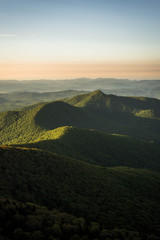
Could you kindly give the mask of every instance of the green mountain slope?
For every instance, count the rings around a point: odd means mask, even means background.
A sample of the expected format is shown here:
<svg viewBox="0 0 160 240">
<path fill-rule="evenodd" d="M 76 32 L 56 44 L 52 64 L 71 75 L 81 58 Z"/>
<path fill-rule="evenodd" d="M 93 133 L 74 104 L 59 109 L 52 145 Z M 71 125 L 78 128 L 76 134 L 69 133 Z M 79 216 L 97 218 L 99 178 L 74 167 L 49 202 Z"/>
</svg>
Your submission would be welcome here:
<svg viewBox="0 0 160 240">
<path fill-rule="evenodd" d="M 25 201 L 29 201 L 47 206 L 51 208 L 57 208 L 75 215 L 75 216 L 88 218 L 88 220 L 97 221 L 109 228 L 122 228 L 144 232 L 149 234 L 154 233 L 158 233 L 160 225 L 160 175 L 155 172 L 145 170 L 123 167 L 109 168 L 99 167 L 76 160 L 51 153 L 43 151 L 27 149 L 4 147 L 0 147 L 0 194 L 4 197 L 12 197 L 18 200 Z"/>
<path fill-rule="evenodd" d="M 23 144 L 23 146 L 31 148 L 37 148 L 55 152 L 61 154 L 71 157 L 79 159 L 83 161 L 100 165 L 105 166 L 126 166 L 136 168 L 146 168 L 155 170 L 160 171 L 160 148 L 149 142 L 134 139 L 126 136 L 122 136 L 110 135 L 105 134 L 91 130 L 87 130 L 74 127 L 69 127 L 61 127 L 47 132 L 39 138 L 35 140 L 35 142 L 29 144 Z"/>
<path fill-rule="evenodd" d="M 151 118 L 160 119 L 160 101 L 156 99 L 143 97 L 123 97 L 112 95 L 107 95 L 100 91 L 101 90 L 97 90 L 91 93 L 79 95 L 74 97 L 70 99 L 67 99 L 66 102 L 72 105 L 85 108 L 92 109 L 97 109 L 109 111 L 114 112 L 126 112 L 131 113 L 136 115 L 140 112 L 142 113 L 138 116 L 149 118 Z M 145 115 L 145 111 L 150 111 L 153 113 L 149 115 Z M 143 113 L 142 111 L 144 111 L 144 115 Z"/>
<path fill-rule="evenodd" d="M 1 143 L 5 144 L 6 143 L 26 142 L 33 140 L 42 134 L 43 130 L 37 125 L 36 125 L 34 120 L 35 116 L 40 109 L 43 104 L 39 104 L 39 105 L 34 107 L 34 108 L 29 109 L 20 111 L 15 111 L 1 112 L 0 115 L 0 135 Z"/>
<path fill-rule="evenodd" d="M 129 98 L 106 95 L 99 91 L 88 94 L 80 95 L 69 100 L 65 100 L 66 102 L 59 101 L 48 103 L 43 103 L 23 109 L 19 111 L 9 111 L 0 113 L 0 128 L 1 144 L 11 144 L 32 141 L 43 135 L 46 131 L 55 129 L 55 128 L 69 125 L 88 129 L 94 129 L 108 133 L 127 135 L 138 138 L 150 140 L 160 140 L 160 127 L 159 112 L 160 102 L 159 100 L 142 98 Z"/>
</svg>

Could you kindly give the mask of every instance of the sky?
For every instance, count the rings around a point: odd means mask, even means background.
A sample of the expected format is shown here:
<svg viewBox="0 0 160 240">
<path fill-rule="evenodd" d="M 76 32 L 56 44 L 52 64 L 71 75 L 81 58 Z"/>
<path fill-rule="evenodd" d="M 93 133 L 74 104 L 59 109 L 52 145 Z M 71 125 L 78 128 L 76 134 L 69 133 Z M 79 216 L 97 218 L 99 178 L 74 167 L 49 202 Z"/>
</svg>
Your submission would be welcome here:
<svg viewBox="0 0 160 240">
<path fill-rule="evenodd" d="M 93 78 L 100 77 L 108 77 L 138 79 L 160 79 L 160 0 L 26 0 L 0 0 L 0 79 L 4 80 L 11 79 L 25 80 L 36 79 L 62 79 L 82 77 L 89 77 Z"/>
</svg>

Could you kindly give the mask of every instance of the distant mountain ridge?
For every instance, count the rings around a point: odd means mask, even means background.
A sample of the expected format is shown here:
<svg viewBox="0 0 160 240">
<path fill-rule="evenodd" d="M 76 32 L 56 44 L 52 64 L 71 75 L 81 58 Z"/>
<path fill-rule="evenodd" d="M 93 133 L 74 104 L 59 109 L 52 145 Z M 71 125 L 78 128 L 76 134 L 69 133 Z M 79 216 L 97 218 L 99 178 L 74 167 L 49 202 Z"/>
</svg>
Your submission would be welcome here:
<svg viewBox="0 0 160 240">
<path fill-rule="evenodd" d="M 27 91 L 22 92 L 18 92 L 4 93 L 0 93 L 0 111 L 16 110 L 30 105 L 36 104 L 40 102 L 47 102 L 56 100 L 60 99 L 69 98 L 77 95 L 82 93 L 86 93 L 86 91 L 68 90 L 64 91 L 50 92 L 25 92 Z"/>
<path fill-rule="evenodd" d="M 124 79 L 104 78 L 91 79 L 87 78 L 81 78 L 77 79 L 68 80 L 70 79 L 62 80 L 38 80 L 22 81 L 8 80 L 6 81 L 0 80 L 0 92 L 14 92 L 12 91 L 21 92 L 27 91 L 30 92 L 51 92 L 69 90 L 71 89 L 74 90 L 93 91 L 97 89 L 100 89 L 107 94 L 113 94 L 127 96 L 144 96 L 151 97 L 160 98 L 160 80 L 140 80 L 140 81 Z"/>
</svg>

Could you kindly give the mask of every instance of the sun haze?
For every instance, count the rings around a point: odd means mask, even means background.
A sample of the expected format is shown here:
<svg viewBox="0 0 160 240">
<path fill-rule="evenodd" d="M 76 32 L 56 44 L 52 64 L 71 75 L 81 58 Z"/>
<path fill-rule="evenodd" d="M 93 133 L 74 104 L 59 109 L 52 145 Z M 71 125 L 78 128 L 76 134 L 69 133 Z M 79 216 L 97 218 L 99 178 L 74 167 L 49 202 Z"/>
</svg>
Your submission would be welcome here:
<svg viewBox="0 0 160 240">
<path fill-rule="evenodd" d="M 11 79 L 25 80 L 36 79 L 55 79 L 85 77 L 108 77 L 138 79 L 160 79 L 160 33 L 159 29 L 160 23 L 160 13 L 159 15 L 160 4 L 160 0 L 133 0 L 129 1 L 123 0 L 116 0 L 112 1 L 108 0 L 63 0 L 59 1 L 55 0 L 51 1 L 33 0 L 24 1 L 18 0 L 10 0 L 0 1 L 0 79 L 4 80 Z"/>
</svg>

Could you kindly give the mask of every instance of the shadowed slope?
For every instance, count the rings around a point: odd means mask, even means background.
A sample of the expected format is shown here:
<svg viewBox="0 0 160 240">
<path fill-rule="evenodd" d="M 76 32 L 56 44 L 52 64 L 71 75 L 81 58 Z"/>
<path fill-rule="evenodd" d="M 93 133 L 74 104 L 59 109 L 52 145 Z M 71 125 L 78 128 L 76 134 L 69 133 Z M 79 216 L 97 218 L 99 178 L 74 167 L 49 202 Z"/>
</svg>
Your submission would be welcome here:
<svg viewBox="0 0 160 240">
<path fill-rule="evenodd" d="M 86 162 L 92 163 L 105 166 L 126 166 L 136 168 L 146 168 L 155 170 L 160 171 L 160 148 L 157 147 L 152 143 L 147 142 L 139 140 L 136 140 L 126 136 L 117 136 L 104 134 L 99 132 L 86 130 L 73 127 L 69 127 L 61 127 L 51 131 L 47 132 L 33 143 L 27 144 L 22 146 L 33 148 L 37 148 L 52 151 L 61 154 L 76 158 Z"/>
<path fill-rule="evenodd" d="M 155 138 L 158 139 L 160 132 L 160 122 L 157 117 L 156 113 L 159 105 L 160 108 L 160 101 L 153 99 L 139 98 L 138 100 L 133 98 L 118 97 L 113 95 L 106 95 L 98 90 L 94 92 L 89 94 L 80 95 L 65 101 L 68 103 L 55 102 L 44 105 L 36 116 L 36 123 L 42 127 L 48 129 L 53 129 L 57 127 L 69 125 L 83 128 L 94 129 L 110 133 L 115 133 L 133 136 L 150 140 Z M 152 108 L 152 110 L 147 110 L 147 106 Z M 155 119 L 148 119 L 154 117 L 152 116 L 156 116 Z"/>
<path fill-rule="evenodd" d="M 76 126 L 83 125 L 83 120 L 87 118 L 87 117 L 83 110 L 81 109 L 60 101 L 55 101 L 57 102 L 53 102 L 45 104 L 43 106 L 36 115 L 35 118 L 35 123 L 45 129 L 53 129 L 62 126 L 69 125 L 73 126 L 74 125 Z"/>
<path fill-rule="evenodd" d="M 80 95 L 66 100 L 66 102 L 74 106 L 80 107 L 87 111 L 90 116 L 93 116 L 94 121 L 91 127 L 92 128 L 110 133 L 117 133 L 131 136 L 140 138 L 151 139 L 155 138 L 158 139 L 160 134 L 160 101 L 156 99 L 147 98 L 141 97 L 120 97 L 113 95 L 106 95 L 99 90 L 97 90 L 91 93 Z"/>
<path fill-rule="evenodd" d="M 144 170 L 123 167 L 111 168 L 107 168 L 95 166 L 76 160 L 43 151 L 27 149 L 2 147 L 0 149 L 0 194 L 4 197 L 11 197 L 23 201 L 30 201 L 42 204 L 52 208 L 58 208 L 64 211 L 93 220 L 99 221 L 110 228 L 120 228 L 133 229 L 155 233 L 159 228 L 160 223 L 159 219 L 160 213 L 159 207 L 160 201 L 160 193 L 159 189 L 160 183 L 160 177 L 158 173 Z"/>
</svg>

